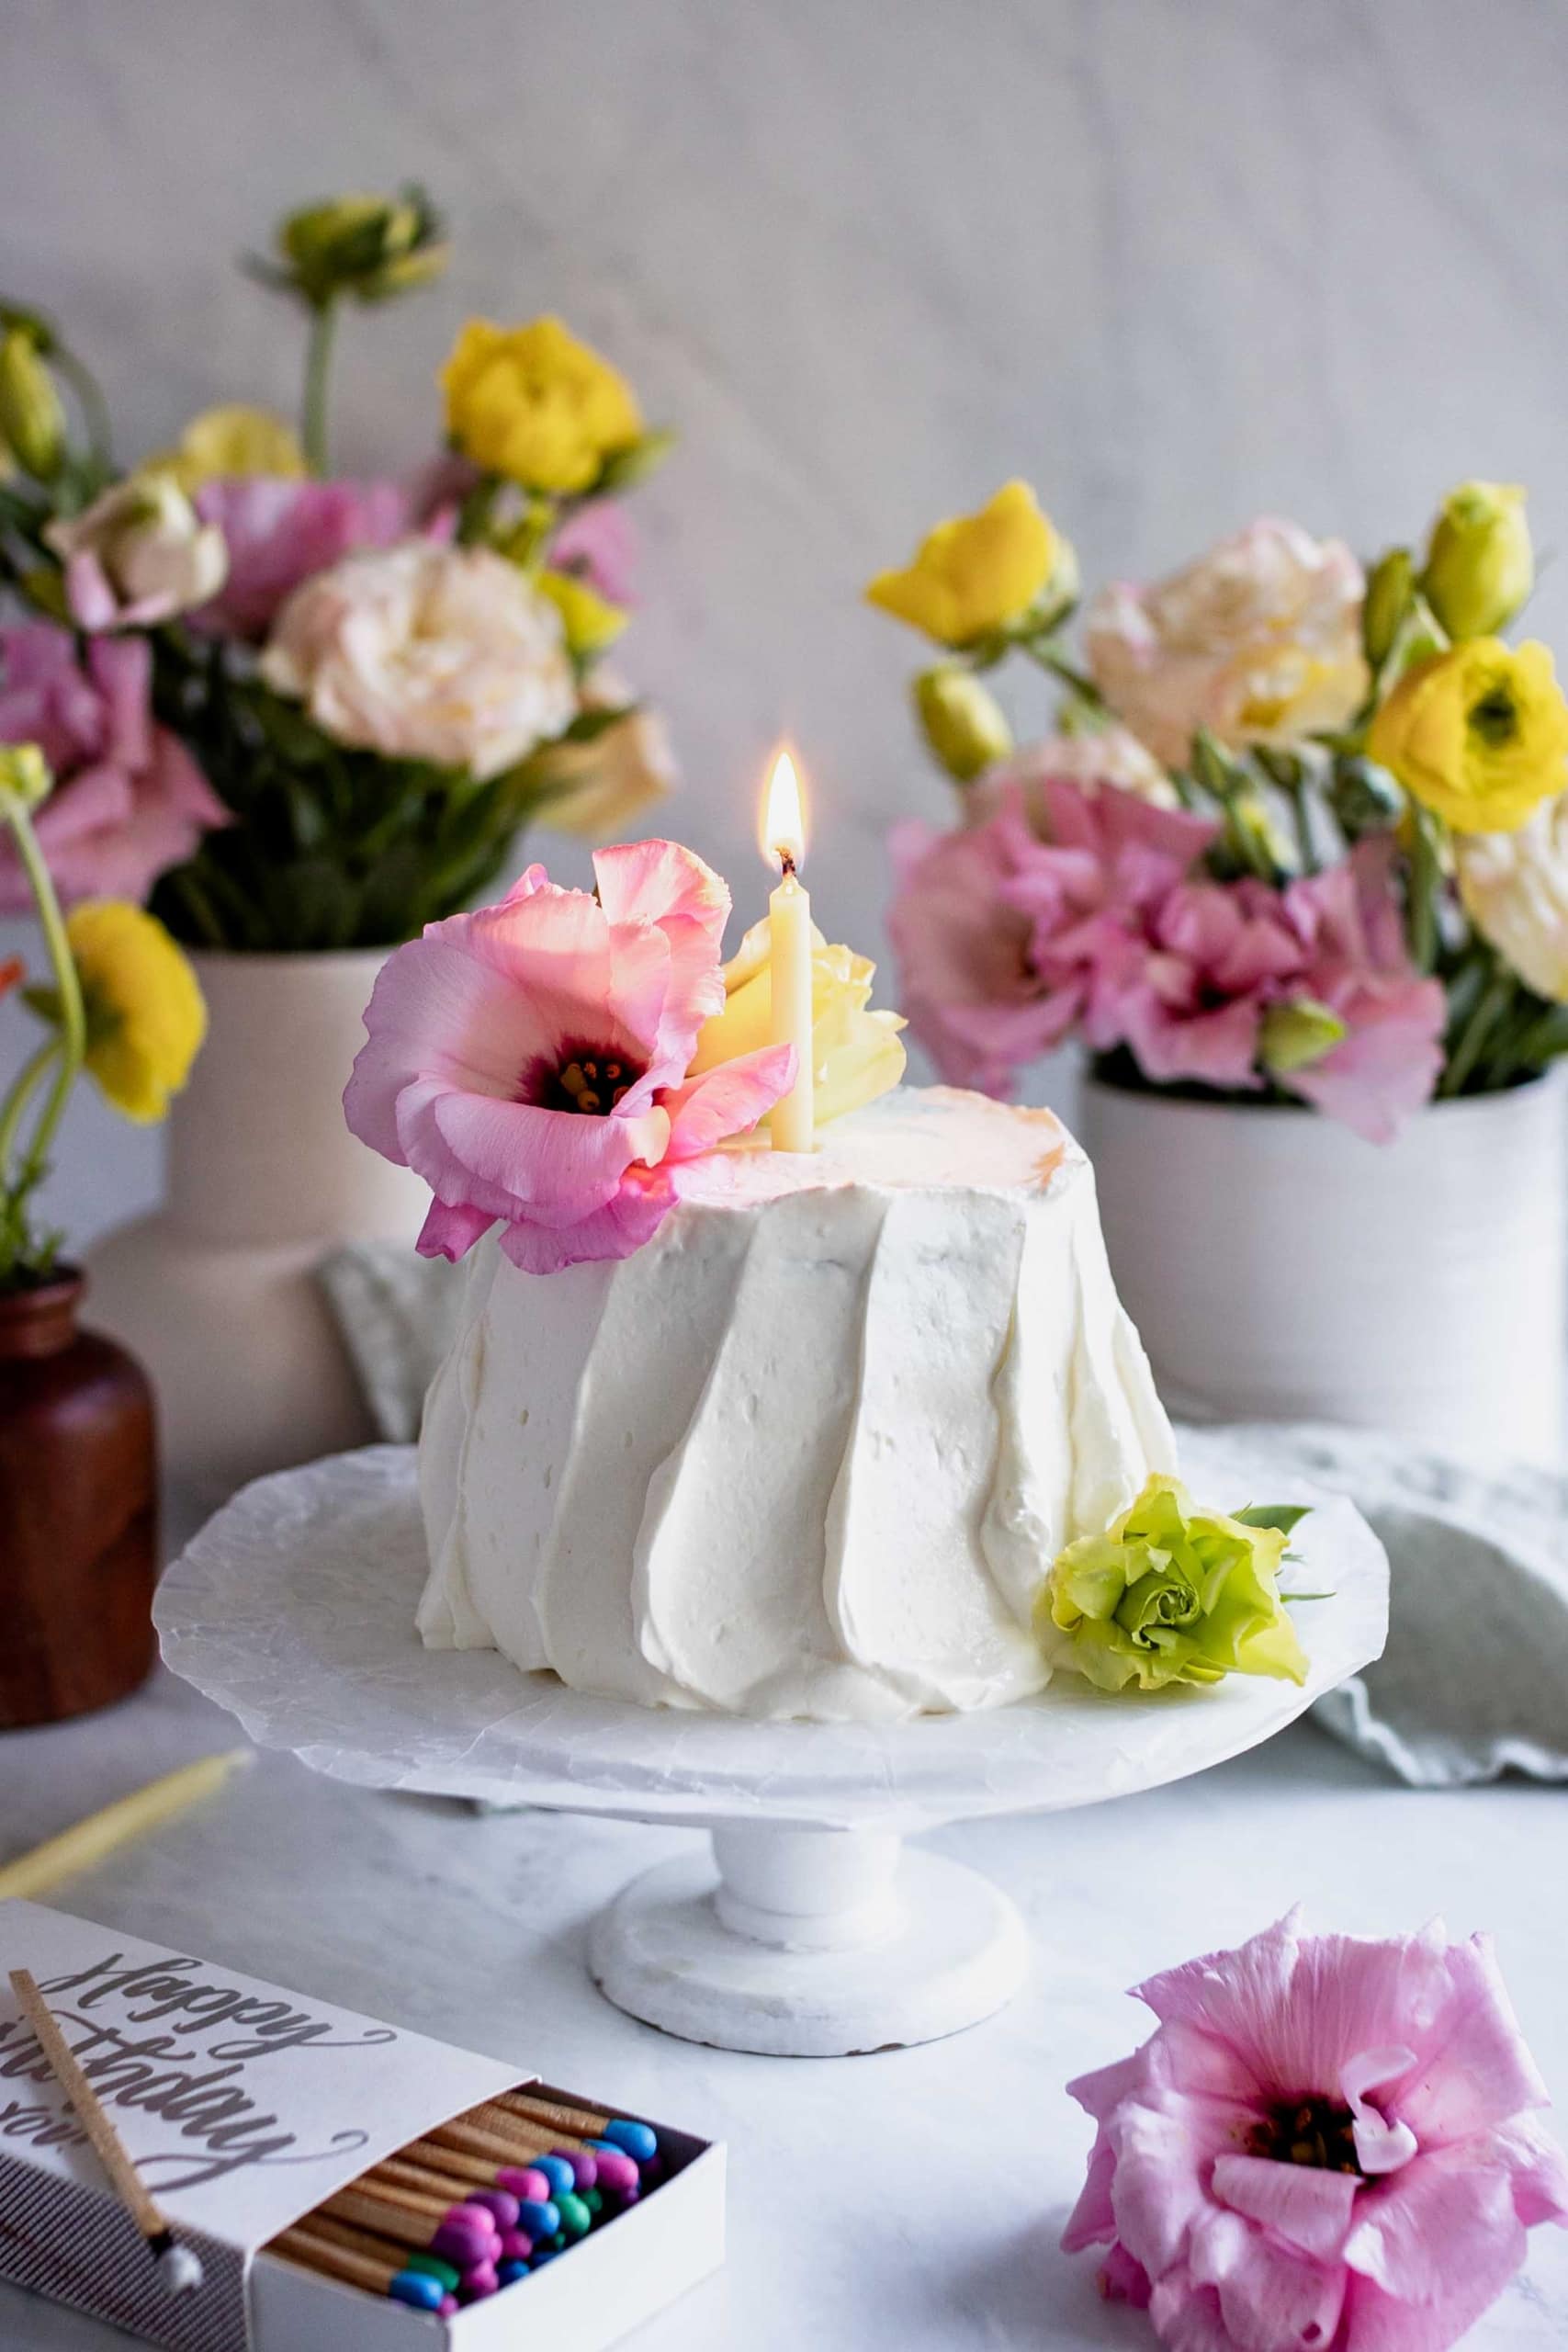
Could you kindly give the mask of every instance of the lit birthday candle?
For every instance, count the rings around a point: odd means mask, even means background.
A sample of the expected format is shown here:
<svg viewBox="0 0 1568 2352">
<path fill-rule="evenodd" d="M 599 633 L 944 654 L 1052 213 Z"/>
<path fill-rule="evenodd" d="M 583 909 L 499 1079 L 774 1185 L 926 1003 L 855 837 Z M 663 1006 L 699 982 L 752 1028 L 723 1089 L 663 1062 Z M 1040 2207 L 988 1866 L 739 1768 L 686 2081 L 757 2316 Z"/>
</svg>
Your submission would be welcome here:
<svg viewBox="0 0 1568 2352">
<path fill-rule="evenodd" d="M 765 857 L 782 866 L 782 878 L 769 900 L 771 1015 L 770 1042 L 795 1046 L 798 1070 L 793 1090 L 776 1103 L 770 1115 L 771 1142 L 775 1149 L 803 1152 L 814 1149 L 813 990 L 813 944 L 810 900 L 796 870 L 804 858 L 805 836 L 799 781 L 789 752 L 781 749 L 772 769 L 765 797 L 761 839 Z"/>
</svg>

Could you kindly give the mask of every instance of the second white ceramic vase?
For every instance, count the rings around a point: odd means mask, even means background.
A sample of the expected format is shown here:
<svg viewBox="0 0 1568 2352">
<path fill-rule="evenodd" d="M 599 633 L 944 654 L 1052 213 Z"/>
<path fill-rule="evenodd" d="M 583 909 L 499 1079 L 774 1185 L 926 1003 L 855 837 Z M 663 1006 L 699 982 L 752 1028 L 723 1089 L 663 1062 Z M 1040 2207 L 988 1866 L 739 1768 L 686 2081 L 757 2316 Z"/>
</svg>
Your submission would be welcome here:
<svg viewBox="0 0 1568 2352">
<path fill-rule="evenodd" d="M 1415 1116 L 1392 1145 L 1376 1147 L 1305 1107 L 1216 1105 L 1086 1081 L 1080 1115 L 1084 1143 L 1094 1162 L 1109 1257 L 1124 1303 L 1140 1329 L 1166 1404 L 1190 1419 L 1314 1419 L 1390 1429 L 1457 1456 L 1557 1461 L 1563 1442 L 1565 1298 L 1568 1294 L 1568 1133 L 1562 1088 L 1554 1075 L 1504 1093 L 1435 1103 Z"/>
<path fill-rule="evenodd" d="M 169 1121 L 166 1206 L 107 1235 L 87 1257 L 94 1320 L 132 1349 L 154 1381 L 165 1466 L 189 1490 L 209 1499 L 260 1474 L 366 1441 L 375 1434 L 352 1367 L 314 1273 L 333 1244 L 358 1238 L 413 1242 L 429 1199 L 412 1171 L 389 1165 L 347 1131 L 342 1092 L 364 1035 L 362 1016 L 385 950 L 288 955 L 197 954 L 192 957 L 210 1013 L 208 1040 Z"/>
</svg>

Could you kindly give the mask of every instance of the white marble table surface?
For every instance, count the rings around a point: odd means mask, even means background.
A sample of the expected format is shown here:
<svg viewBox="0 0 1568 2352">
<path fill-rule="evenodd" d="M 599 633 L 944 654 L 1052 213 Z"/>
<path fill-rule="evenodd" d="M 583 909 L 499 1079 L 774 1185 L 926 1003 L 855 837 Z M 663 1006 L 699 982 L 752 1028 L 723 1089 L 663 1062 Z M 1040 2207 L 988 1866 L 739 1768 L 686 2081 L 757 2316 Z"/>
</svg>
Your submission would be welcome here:
<svg viewBox="0 0 1568 2352">
<path fill-rule="evenodd" d="M 1031 1983 L 1011 2008 L 974 2032 L 913 2051 L 830 2062 L 767 2060 L 678 2043 L 630 2021 L 601 2001 L 585 1977 L 584 1941 L 590 1916 L 634 1870 L 688 1846 L 691 1835 L 532 1813 L 479 1819 L 455 1804 L 362 1791 L 319 1778 L 286 1756 L 264 1756 L 219 1799 L 55 1892 L 53 1902 L 97 1920 L 624 2098 L 626 2104 L 730 2143 L 731 2217 L 728 2270 L 637 2335 L 638 2352 L 799 2352 L 800 2346 L 936 2347 L 1141 2347 L 1152 2342 L 1141 2319 L 1099 2301 L 1090 2259 L 1062 2257 L 1055 2242 L 1080 2175 L 1090 2127 L 1062 2092 L 1066 2077 L 1131 2048 L 1144 2014 L 1120 1989 L 1160 1966 L 1247 1934 L 1301 1898 L 1315 1922 L 1366 1932 L 1412 1928 L 1440 1909 L 1454 1930 L 1492 1928 L 1537 2058 L 1568 2111 L 1568 2005 L 1562 1996 L 1568 1909 L 1562 1794 L 1522 1783 L 1449 1795 L 1399 1788 L 1305 1724 L 1201 1779 L 1076 1815 L 976 1825 L 937 1839 L 996 1877 L 1022 1906 L 1038 1948 Z M 162 1672 L 138 1699 L 85 1723 L 0 1737 L 0 1855 L 17 1851 L 153 1773 L 236 1739 L 229 1718 Z M 1568 2232 L 1537 2232 L 1527 2274 L 1466 2340 L 1479 2352 L 1543 2352 L 1568 2340 Z M 7 2352 L 109 2352 L 124 2336 L 0 2287 L 0 2345 Z"/>
</svg>

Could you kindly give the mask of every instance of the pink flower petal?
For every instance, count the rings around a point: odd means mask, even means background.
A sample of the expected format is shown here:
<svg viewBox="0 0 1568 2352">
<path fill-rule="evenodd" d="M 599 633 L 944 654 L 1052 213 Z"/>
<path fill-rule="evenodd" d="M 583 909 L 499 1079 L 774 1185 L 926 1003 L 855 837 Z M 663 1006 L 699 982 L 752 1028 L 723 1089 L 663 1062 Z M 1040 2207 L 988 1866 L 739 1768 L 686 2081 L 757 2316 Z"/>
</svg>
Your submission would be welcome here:
<svg viewBox="0 0 1568 2352">
<path fill-rule="evenodd" d="M 1112 2244 L 1099 2276 L 1100 2290 L 1107 2301 L 1124 2302 L 1135 2309 L 1145 2309 L 1149 2306 L 1151 2289 L 1149 2278 L 1139 2264 L 1118 2244 Z"/>
<path fill-rule="evenodd" d="M 1385 2291 L 1409 2303 L 1440 2303 L 1482 2290 L 1475 2310 L 1483 2309 L 1521 2266 L 1527 2247 L 1526 2229 L 1516 2214 L 1506 2165 L 1487 2161 L 1483 2148 L 1460 2148 L 1424 2155 L 1363 2193 L 1345 2251 L 1346 2263 Z"/>
<path fill-rule="evenodd" d="M 457 1262 L 491 1229 L 495 1221 L 494 1216 L 468 1206 L 450 1206 L 434 1199 L 415 1245 L 419 1254 L 427 1258 L 444 1257 L 448 1262 Z"/>
<path fill-rule="evenodd" d="M 1338 2257 L 1351 2222 L 1359 2183 L 1355 2176 L 1236 2153 L 1224 2153 L 1216 2158 L 1211 2181 L 1215 2198 L 1235 2213 L 1271 2229 L 1305 2254 L 1322 2261 Z"/>
<path fill-rule="evenodd" d="M 1157 2278 L 1185 2256 L 1190 2232 L 1213 2210 L 1203 2180 L 1214 2158 L 1233 2145 L 1234 2118 L 1218 2103 L 1166 2092 L 1154 2106 L 1136 2099 L 1125 2102 L 1107 2122 L 1106 2134 L 1117 2155 L 1111 2196 L 1119 2238 L 1153 2278 Z"/>
<path fill-rule="evenodd" d="M 1345 2295 L 1345 2272 L 1341 2263 L 1314 2261 L 1247 2224 L 1239 2215 L 1214 2210 L 1194 2230 L 1188 2267 L 1195 2282 L 1217 2289 L 1221 2318 L 1238 2352 L 1328 2352 L 1337 2328 Z"/>
<path fill-rule="evenodd" d="M 1237 2346 L 1224 2323 L 1217 2291 L 1213 2286 L 1196 2284 L 1184 2265 L 1163 2278 L 1152 2282 L 1148 2310 L 1159 2339 L 1168 2352 L 1237 2352 Z"/>
<path fill-rule="evenodd" d="M 718 955 L 732 900 L 727 885 L 703 860 L 679 844 L 655 840 L 595 852 L 594 865 L 600 901 L 612 924 L 651 922 L 665 934 L 671 955 L 670 980 L 660 1027 L 651 1046 L 660 1064 L 689 1066 L 701 1023 L 723 1007 L 724 994 Z"/>
<path fill-rule="evenodd" d="M 708 1150 L 728 1136 L 748 1132 L 794 1086 L 796 1065 L 795 1047 L 786 1045 L 761 1048 L 721 1064 L 661 1098 L 671 1122 L 669 1159 L 686 1161 Z"/>
<path fill-rule="evenodd" d="M 485 1185 L 510 1195 L 514 1202 L 532 1208 L 601 1207 L 614 1194 L 626 1170 L 653 1146 L 642 1121 L 585 1115 L 448 1091 L 436 1099 L 432 1110 L 436 1131 L 462 1168 Z"/>
<path fill-rule="evenodd" d="M 674 1204 L 675 1193 L 667 1182 L 626 1185 L 600 1208 L 569 1225 L 548 1227 L 519 1222 L 505 1227 L 500 1242 L 504 1254 L 525 1273 L 553 1274 L 577 1263 L 617 1261 L 634 1253 L 650 1240 Z"/>
</svg>

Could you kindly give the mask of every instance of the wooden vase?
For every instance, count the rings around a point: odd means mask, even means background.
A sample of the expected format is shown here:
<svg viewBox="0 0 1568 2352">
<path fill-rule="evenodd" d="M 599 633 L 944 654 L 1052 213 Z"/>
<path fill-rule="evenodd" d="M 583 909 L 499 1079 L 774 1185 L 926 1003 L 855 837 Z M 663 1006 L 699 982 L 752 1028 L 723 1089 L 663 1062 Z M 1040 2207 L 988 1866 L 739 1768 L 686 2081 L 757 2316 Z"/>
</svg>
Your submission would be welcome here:
<svg viewBox="0 0 1568 2352">
<path fill-rule="evenodd" d="M 47 1283 L 0 1297 L 0 1730 L 62 1720 L 109 1704 L 139 1687 L 157 1655 L 151 1611 L 157 1566 L 155 1436 L 152 1388 L 135 1361 L 111 1340 L 76 1325 L 84 1278 L 69 1268 Z"/>
</svg>

